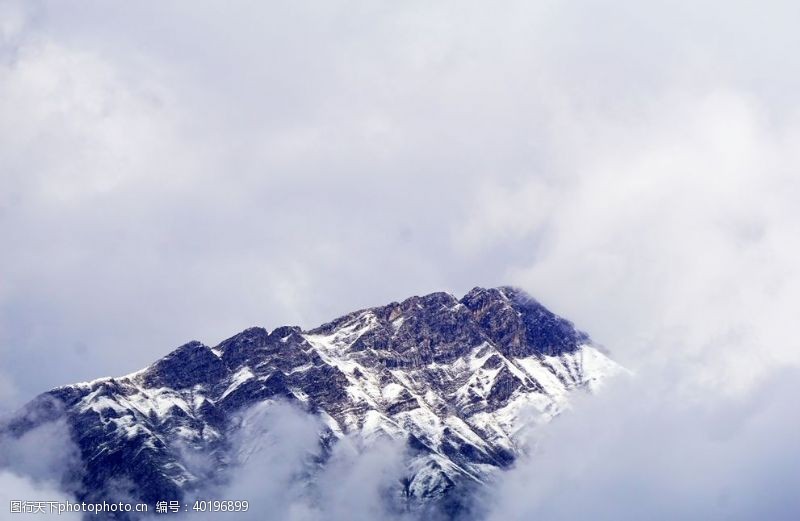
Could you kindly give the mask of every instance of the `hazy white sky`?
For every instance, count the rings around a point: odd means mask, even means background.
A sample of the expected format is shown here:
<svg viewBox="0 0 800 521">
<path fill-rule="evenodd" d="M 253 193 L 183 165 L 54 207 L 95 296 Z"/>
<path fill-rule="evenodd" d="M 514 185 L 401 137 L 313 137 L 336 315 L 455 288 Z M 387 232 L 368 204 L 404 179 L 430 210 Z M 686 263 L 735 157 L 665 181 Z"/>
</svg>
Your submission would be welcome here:
<svg viewBox="0 0 800 521">
<path fill-rule="evenodd" d="M 211 344 L 253 324 L 313 326 L 346 311 L 440 289 L 462 294 L 474 285 L 517 284 L 594 336 L 630 367 L 663 372 L 663 367 L 682 367 L 675 387 L 691 392 L 746 393 L 777 370 L 799 363 L 793 326 L 798 288 L 800 201 L 800 61 L 796 60 L 798 8 L 794 2 L 430 2 L 157 2 L 5 2 L 0 9 L 0 403 L 5 410 L 54 385 L 133 371 L 193 337 Z"/>
</svg>

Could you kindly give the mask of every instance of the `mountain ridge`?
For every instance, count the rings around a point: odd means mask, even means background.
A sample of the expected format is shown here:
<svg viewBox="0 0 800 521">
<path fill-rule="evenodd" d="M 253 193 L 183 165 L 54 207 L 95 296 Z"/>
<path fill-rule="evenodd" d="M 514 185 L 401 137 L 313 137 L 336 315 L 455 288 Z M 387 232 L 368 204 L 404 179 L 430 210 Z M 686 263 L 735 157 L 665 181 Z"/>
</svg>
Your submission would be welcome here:
<svg viewBox="0 0 800 521">
<path fill-rule="evenodd" d="M 141 501 L 182 500 L 216 480 L 219 472 L 236 472 L 236 454 L 231 454 L 230 437 L 242 427 L 233 420 L 249 407 L 286 399 L 323 420 L 320 443 L 328 448 L 345 436 L 356 436 L 367 444 L 385 438 L 404 441 L 410 449 L 401 486 L 389 494 L 402 509 L 443 502 L 467 483 L 486 483 L 500 469 L 508 468 L 524 448 L 519 437 L 528 410 L 547 421 L 567 407 L 569 394 L 580 389 L 591 389 L 620 368 L 585 334 L 519 289 L 505 286 L 497 288 L 475 288 L 459 299 L 450 293 L 438 292 L 355 311 L 306 331 L 296 326 L 280 326 L 271 331 L 253 326 L 211 347 L 195 340 L 184 344 L 142 370 L 120 377 L 111 377 L 59 387 L 37 397 L 0 429 L 17 437 L 44 423 L 63 419 L 80 450 L 83 467 L 80 483 L 72 491 L 78 498 L 88 500 L 114 499 L 124 481 L 123 494 Z M 187 449 L 213 459 L 212 472 L 198 472 L 185 462 Z"/>
</svg>

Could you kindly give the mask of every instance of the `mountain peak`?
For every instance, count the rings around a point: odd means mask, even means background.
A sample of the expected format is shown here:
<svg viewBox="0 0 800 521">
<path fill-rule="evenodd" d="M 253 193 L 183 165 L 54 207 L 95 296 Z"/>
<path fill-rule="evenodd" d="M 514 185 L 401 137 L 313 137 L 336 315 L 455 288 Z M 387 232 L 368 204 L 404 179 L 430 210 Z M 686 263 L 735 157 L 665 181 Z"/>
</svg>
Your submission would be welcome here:
<svg viewBox="0 0 800 521">
<path fill-rule="evenodd" d="M 15 436 L 46 422 L 64 419 L 81 448 L 83 485 L 76 495 L 82 500 L 114 500 L 114 479 L 125 479 L 133 485 L 131 494 L 145 501 L 179 498 L 214 486 L 217 473 L 235 472 L 237 459 L 229 440 L 239 432 L 241 414 L 249 408 L 282 399 L 320 417 L 324 426 L 320 433 L 320 462 L 328 448 L 343 436 L 355 436 L 367 444 L 383 437 L 404 440 L 409 448 L 403 482 L 405 509 L 449 497 L 452 491 L 484 482 L 494 472 L 508 466 L 524 447 L 518 433 L 532 410 L 544 421 L 562 411 L 572 391 L 591 388 L 619 367 L 591 344 L 588 336 L 520 290 L 512 287 L 474 288 L 460 299 L 441 291 L 350 313 L 307 331 L 295 326 L 281 326 L 269 332 L 260 326 L 247 329 L 211 348 L 197 341 L 186 343 L 142 371 L 117 379 L 107 379 L 55 389 L 34 400 L 11 426 Z M 210 475 L 195 470 L 185 460 L 187 446 L 218 461 Z"/>
</svg>

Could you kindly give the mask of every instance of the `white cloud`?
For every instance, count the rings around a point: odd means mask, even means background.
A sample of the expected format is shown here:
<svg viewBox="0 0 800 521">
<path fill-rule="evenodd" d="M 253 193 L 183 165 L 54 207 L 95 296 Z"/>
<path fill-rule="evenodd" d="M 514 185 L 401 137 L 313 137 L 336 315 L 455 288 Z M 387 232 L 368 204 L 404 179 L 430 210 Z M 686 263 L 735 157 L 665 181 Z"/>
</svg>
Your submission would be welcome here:
<svg viewBox="0 0 800 521">
<path fill-rule="evenodd" d="M 197 495 L 198 500 L 213 499 L 248 502 L 247 511 L 207 514 L 212 519 L 290 520 L 296 521 L 401 519 L 401 514 L 393 512 L 392 508 L 397 506 L 387 494 L 387 490 L 399 490 L 398 484 L 404 470 L 402 463 L 404 448 L 402 442 L 386 440 L 365 447 L 358 439 L 345 438 L 336 443 L 325 457 L 324 467 L 320 463 L 323 456 L 319 436 L 323 429 L 320 419 L 285 403 L 263 403 L 250 408 L 241 415 L 240 428 L 232 438 L 232 452 L 237 455 L 228 473 L 228 481 L 217 489 L 206 489 Z M 187 520 L 202 514 L 194 512 L 186 515 Z"/>
<path fill-rule="evenodd" d="M 635 365 L 657 358 L 695 362 L 701 372 L 713 360 L 714 374 L 704 375 L 732 388 L 749 385 L 762 372 L 787 364 L 800 364 L 800 353 L 786 338 L 791 336 L 787 313 L 798 290 L 800 250 L 792 238 L 800 216 L 792 208 L 799 187 L 796 178 L 787 173 L 799 165 L 792 143 L 799 126 L 770 127 L 756 104 L 731 92 L 715 92 L 700 99 L 667 103 L 638 126 L 620 128 L 613 123 L 591 131 L 593 150 L 577 150 L 565 188 L 555 196 L 546 235 L 534 265 L 518 270 L 516 278 L 546 300 L 577 311 L 570 316 Z M 508 214 L 525 221 L 526 209 L 522 204 Z"/>
<path fill-rule="evenodd" d="M 54 422 L 33 429 L 18 438 L 5 434 L 0 437 L 0 504 L 7 513 L 11 507 L 11 501 L 44 502 L 74 502 L 75 498 L 67 492 L 74 490 L 77 485 L 73 482 L 76 467 L 79 463 L 78 449 L 70 439 L 67 427 L 61 422 Z M 35 519 L 43 519 L 52 516 L 49 504 L 44 507 L 46 513 L 18 514 Z M 59 515 L 65 519 L 80 520 L 80 514 L 65 512 Z"/>
<path fill-rule="evenodd" d="M 791 398 L 797 394 L 796 370 L 775 376 L 748 397 L 730 398 L 709 393 L 702 401 L 687 402 L 674 389 L 672 375 L 650 375 L 608 387 L 605 392 L 578 403 L 574 410 L 540 431 L 535 438 L 538 447 L 502 478 L 498 486 L 489 494 L 490 511 L 488 520 L 541 518 L 555 520 L 590 518 L 600 521 L 626 519 L 747 520 L 765 517 L 778 520 L 793 520 L 798 507 L 796 467 L 800 462 L 800 444 L 794 435 L 798 426 Z"/>
<path fill-rule="evenodd" d="M 36 482 L 28 478 L 0 469 L 0 501 L 5 511 L 11 510 L 11 501 L 44 502 L 58 502 L 63 504 L 68 501 L 72 502 L 74 499 L 63 493 L 55 484 L 49 483 Z M 21 513 L 16 515 L 23 516 L 27 519 L 50 519 L 55 515 L 60 519 L 68 521 L 80 521 L 81 514 L 73 512 L 64 512 L 60 514 L 51 514 L 49 503 L 44 513 L 38 512 L 38 509 L 33 511 L 38 513 Z"/>
</svg>

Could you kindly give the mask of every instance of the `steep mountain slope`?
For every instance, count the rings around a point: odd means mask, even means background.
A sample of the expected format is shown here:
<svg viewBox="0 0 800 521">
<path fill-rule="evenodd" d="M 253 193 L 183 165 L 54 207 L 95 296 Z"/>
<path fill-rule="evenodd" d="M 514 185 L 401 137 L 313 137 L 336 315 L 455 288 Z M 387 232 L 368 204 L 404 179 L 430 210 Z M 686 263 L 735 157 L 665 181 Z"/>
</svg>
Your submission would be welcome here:
<svg viewBox="0 0 800 521">
<path fill-rule="evenodd" d="M 546 420 L 563 409 L 572 390 L 589 389 L 619 368 L 582 333 L 519 290 L 507 287 L 492 289 L 475 288 L 459 300 L 450 294 L 436 293 L 351 313 L 307 332 L 295 327 L 248 329 L 211 348 L 193 340 L 141 371 L 119 378 L 107 378 L 58 388 L 39 396 L 2 429 L 16 437 L 45 422 L 65 419 L 82 455 L 81 484 L 75 492 L 83 500 L 179 500 L 219 478 L 219 471 L 233 468 L 236 458 L 229 443 L 231 434 L 242 428 L 240 413 L 256 404 L 283 398 L 320 417 L 324 426 L 320 433 L 322 447 L 330 447 L 341 437 L 351 435 L 368 444 L 383 437 L 405 440 L 408 447 L 406 473 L 393 492 L 399 502 L 417 506 L 447 497 L 453 490 L 489 481 L 495 471 L 509 466 L 521 450 L 519 435 L 531 415 Z M 191 453 L 202 454 L 214 465 L 191 466 Z"/>
</svg>

